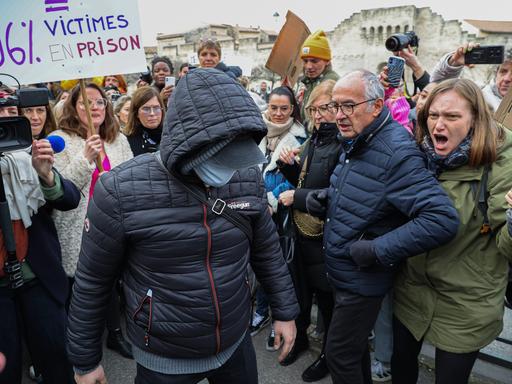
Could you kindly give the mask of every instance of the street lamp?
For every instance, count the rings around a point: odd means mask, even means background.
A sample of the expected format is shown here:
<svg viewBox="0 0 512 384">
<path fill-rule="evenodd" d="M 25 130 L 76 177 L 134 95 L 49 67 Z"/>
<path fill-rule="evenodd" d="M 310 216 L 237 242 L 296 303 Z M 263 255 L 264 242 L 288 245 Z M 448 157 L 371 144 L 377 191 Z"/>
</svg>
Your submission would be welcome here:
<svg viewBox="0 0 512 384">
<path fill-rule="evenodd" d="M 278 19 L 280 16 L 278 12 L 276 11 L 273 15 L 273 16 L 277 25 L 278 22 Z"/>
</svg>

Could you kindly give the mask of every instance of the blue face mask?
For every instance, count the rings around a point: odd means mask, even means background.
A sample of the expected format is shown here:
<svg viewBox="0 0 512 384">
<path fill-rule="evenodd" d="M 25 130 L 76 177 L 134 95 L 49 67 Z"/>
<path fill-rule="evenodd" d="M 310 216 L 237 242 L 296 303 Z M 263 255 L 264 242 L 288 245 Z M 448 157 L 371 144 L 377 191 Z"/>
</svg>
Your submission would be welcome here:
<svg viewBox="0 0 512 384">
<path fill-rule="evenodd" d="M 207 185 L 215 187 L 221 187 L 227 184 L 232 177 L 235 171 L 229 168 L 227 168 L 213 161 L 208 160 L 196 166 L 194 169 L 199 178 Z"/>
</svg>

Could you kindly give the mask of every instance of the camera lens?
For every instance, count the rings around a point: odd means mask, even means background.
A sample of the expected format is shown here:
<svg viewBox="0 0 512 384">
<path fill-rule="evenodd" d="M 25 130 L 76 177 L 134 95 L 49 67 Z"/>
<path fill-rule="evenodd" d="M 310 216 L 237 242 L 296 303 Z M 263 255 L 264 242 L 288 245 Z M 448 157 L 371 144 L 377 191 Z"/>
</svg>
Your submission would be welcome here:
<svg viewBox="0 0 512 384">
<path fill-rule="evenodd" d="M 391 36 L 386 40 L 385 45 L 386 49 L 390 51 L 398 51 L 400 46 L 400 40 L 395 36 Z"/>
<path fill-rule="evenodd" d="M 0 141 L 1 141 L 6 138 L 8 134 L 8 130 L 1 126 L 0 127 Z"/>
</svg>

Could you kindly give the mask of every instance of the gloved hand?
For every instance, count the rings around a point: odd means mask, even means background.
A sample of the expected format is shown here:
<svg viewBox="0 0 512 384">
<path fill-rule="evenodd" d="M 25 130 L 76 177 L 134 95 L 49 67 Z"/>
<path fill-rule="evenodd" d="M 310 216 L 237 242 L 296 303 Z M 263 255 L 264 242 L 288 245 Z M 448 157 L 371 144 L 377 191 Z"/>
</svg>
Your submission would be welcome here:
<svg viewBox="0 0 512 384">
<path fill-rule="evenodd" d="M 309 192 L 306 197 L 306 207 L 309 214 L 323 219 L 326 215 L 327 209 L 327 189 L 320 189 Z"/>
<path fill-rule="evenodd" d="M 361 240 L 353 243 L 350 247 L 350 255 L 356 264 L 361 267 L 370 267 L 374 265 L 378 261 L 374 249 L 373 242 L 369 240 Z"/>
</svg>

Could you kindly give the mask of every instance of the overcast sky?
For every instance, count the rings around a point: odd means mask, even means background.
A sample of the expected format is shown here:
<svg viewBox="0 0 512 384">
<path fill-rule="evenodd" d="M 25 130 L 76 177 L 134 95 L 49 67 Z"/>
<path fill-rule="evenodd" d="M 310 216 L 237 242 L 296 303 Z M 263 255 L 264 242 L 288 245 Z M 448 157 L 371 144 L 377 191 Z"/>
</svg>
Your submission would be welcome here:
<svg viewBox="0 0 512 384">
<path fill-rule="evenodd" d="M 478 19 L 501 20 L 512 15 L 512 7 L 509 0 L 462 1 L 444 0 L 419 0 L 414 2 L 398 0 L 362 0 L 354 1 L 332 0 L 255 0 L 251 1 L 243 0 L 184 0 L 180 1 L 162 0 L 138 0 L 141 19 L 142 37 L 145 45 L 156 45 L 156 33 L 174 33 L 185 32 L 200 26 L 212 23 L 238 24 L 242 26 L 260 26 L 264 28 L 279 31 L 284 22 L 284 18 L 288 9 L 295 13 L 306 22 L 311 31 L 321 28 L 331 30 L 344 19 L 363 9 L 369 9 L 405 5 L 428 6 L 447 20 L 456 19 Z M 275 11 L 280 15 L 277 19 L 273 17 Z"/>
</svg>

